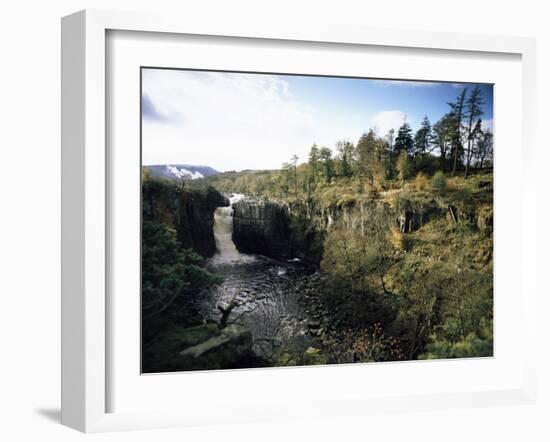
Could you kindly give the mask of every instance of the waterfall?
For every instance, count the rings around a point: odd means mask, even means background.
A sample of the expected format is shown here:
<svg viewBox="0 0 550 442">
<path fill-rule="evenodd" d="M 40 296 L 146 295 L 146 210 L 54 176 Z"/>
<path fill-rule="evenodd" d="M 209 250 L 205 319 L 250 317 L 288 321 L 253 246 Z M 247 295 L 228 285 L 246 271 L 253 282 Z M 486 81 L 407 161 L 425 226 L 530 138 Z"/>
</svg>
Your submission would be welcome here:
<svg viewBox="0 0 550 442">
<path fill-rule="evenodd" d="M 234 194 L 230 199 L 230 206 L 216 208 L 214 214 L 214 228 L 213 228 L 217 252 L 213 258 L 213 262 L 220 264 L 236 262 L 243 262 L 253 260 L 252 256 L 240 253 L 237 249 L 232 239 L 233 229 L 233 216 L 234 210 L 232 204 L 244 198 L 243 194 Z"/>
</svg>

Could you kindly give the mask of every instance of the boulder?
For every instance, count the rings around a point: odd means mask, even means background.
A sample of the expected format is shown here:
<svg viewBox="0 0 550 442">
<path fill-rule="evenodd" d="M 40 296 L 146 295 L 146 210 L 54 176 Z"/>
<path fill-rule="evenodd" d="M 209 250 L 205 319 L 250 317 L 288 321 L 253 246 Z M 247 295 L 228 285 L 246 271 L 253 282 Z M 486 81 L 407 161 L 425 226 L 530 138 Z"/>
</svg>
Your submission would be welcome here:
<svg viewBox="0 0 550 442">
<path fill-rule="evenodd" d="M 252 335 L 250 331 L 236 325 L 231 325 L 221 330 L 220 334 L 209 339 L 201 343 L 185 349 L 179 354 L 182 356 L 190 356 L 194 358 L 198 358 L 210 352 L 215 352 L 222 353 L 230 350 L 233 354 L 237 355 L 243 352 L 249 351 L 252 347 Z"/>
</svg>

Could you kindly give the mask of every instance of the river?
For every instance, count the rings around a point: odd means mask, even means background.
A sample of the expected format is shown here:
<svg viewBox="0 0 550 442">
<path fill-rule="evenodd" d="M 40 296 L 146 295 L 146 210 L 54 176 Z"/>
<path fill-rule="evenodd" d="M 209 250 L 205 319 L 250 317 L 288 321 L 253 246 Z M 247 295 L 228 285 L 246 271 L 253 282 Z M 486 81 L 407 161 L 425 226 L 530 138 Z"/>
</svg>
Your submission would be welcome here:
<svg viewBox="0 0 550 442">
<path fill-rule="evenodd" d="M 276 354 L 284 353 L 298 355 L 302 355 L 308 348 L 316 346 L 315 337 L 310 333 L 311 325 L 315 320 L 309 317 L 304 308 L 300 283 L 315 273 L 316 269 L 297 260 L 285 262 L 278 261 L 259 255 L 251 255 L 239 253 L 232 239 L 233 225 L 233 204 L 245 196 L 237 194 L 230 198 L 231 206 L 217 208 L 214 215 L 214 234 L 218 253 L 209 261 L 209 266 L 224 277 L 224 282 L 208 293 L 200 302 L 200 314 L 210 320 L 219 321 L 223 311 L 228 312 L 227 323 L 240 325 L 252 333 L 254 353 L 271 362 Z"/>
</svg>

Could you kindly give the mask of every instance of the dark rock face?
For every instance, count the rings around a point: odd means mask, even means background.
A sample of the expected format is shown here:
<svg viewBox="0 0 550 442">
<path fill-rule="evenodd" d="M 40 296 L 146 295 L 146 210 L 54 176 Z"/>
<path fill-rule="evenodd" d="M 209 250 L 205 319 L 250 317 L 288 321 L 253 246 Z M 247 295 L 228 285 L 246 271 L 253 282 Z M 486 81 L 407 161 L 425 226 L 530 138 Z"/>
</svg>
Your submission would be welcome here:
<svg viewBox="0 0 550 442">
<path fill-rule="evenodd" d="M 245 200 L 234 203 L 233 226 L 233 240 L 239 252 L 260 254 L 277 259 L 283 259 L 292 257 L 290 239 L 289 218 L 288 209 L 284 206 L 277 203 Z"/>
<path fill-rule="evenodd" d="M 434 204 L 426 205 L 427 206 L 404 209 L 398 212 L 396 219 L 396 225 L 401 233 L 410 233 L 419 229 L 431 219 L 435 218 L 441 215 L 441 209 Z"/>
<path fill-rule="evenodd" d="M 216 251 L 216 245 L 213 231 L 214 219 L 214 212 L 217 207 L 228 206 L 230 201 L 213 188 L 209 188 L 205 191 L 182 191 L 179 196 L 175 224 L 178 238 L 184 247 L 190 247 L 206 258 L 214 255 Z"/>
<path fill-rule="evenodd" d="M 166 224 L 173 227 L 176 231 L 178 239 L 184 248 L 191 248 L 204 257 L 213 256 L 216 251 L 215 239 L 213 234 L 214 212 L 217 207 L 230 205 L 228 199 L 212 187 L 205 189 L 181 189 L 175 183 L 159 180 L 151 180 L 143 183 L 142 190 L 142 212 L 144 220 Z"/>
<path fill-rule="evenodd" d="M 317 264 L 321 262 L 323 254 L 323 244 L 329 222 L 328 223 L 329 215 L 316 210 L 308 210 L 302 205 L 296 205 L 291 208 L 290 220 L 290 226 L 291 234 L 290 238 L 293 256 L 298 258 L 308 263 Z"/>
</svg>

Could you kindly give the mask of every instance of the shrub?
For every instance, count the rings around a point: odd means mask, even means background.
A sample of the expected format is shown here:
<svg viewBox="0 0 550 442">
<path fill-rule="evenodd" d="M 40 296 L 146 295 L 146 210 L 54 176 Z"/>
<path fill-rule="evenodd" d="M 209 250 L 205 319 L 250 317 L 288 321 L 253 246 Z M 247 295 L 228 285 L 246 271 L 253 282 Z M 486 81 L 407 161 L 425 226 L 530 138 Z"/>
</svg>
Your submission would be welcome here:
<svg viewBox="0 0 550 442">
<path fill-rule="evenodd" d="M 391 227 L 389 236 L 391 244 L 392 244 L 396 251 L 406 251 L 410 249 L 410 243 L 406 237 L 406 235 L 400 231 L 397 227 Z"/>
<path fill-rule="evenodd" d="M 447 186 L 447 179 L 443 172 L 441 171 L 437 171 L 432 178 L 432 187 L 435 191 L 442 192 L 446 190 Z"/>
<path fill-rule="evenodd" d="M 402 185 L 405 180 L 410 176 L 411 172 L 411 163 L 407 152 L 404 150 L 400 152 L 400 153 L 397 159 L 396 167 L 398 172 L 398 175 Z"/>
<path fill-rule="evenodd" d="M 413 184 L 415 189 L 418 191 L 430 190 L 430 183 L 427 177 L 424 173 L 420 172 L 416 176 Z"/>
</svg>

